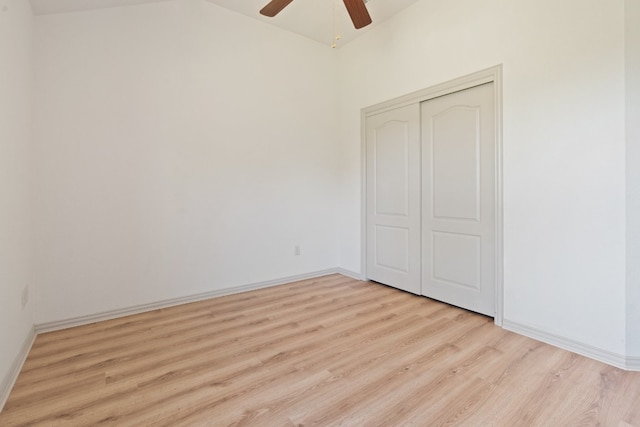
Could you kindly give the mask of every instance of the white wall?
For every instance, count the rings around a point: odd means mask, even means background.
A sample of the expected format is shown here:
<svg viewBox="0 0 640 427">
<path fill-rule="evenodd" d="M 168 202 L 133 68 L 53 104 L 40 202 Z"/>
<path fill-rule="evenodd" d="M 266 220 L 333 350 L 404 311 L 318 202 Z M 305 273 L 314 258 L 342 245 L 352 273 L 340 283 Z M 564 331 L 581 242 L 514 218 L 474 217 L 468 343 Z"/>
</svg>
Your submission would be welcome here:
<svg viewBox="0 0 640 427">
<path fill-rule="evenodd" d="M 361 164 L 360 109 L 367 106 L 499 64 L 504 64 L 504 168 L 505 320 L 622 355 L 625 351 L 625 164 L 624 1 L 578 0 L 423 0 L 339 50 L 340 110 L 345 182 L 339 207 L 344 210 L 342 221 L 341 267 L 353 270 L 360 270 L 360 210 Z"/>
<path fill-rule="evenodd" d="M 339 188 L 337 172 L 335 58 L 332 49 L 200 0 L 179 0 L 172 2 L 36 17 L 37 65 L 36 84 L 37 278 L 39 297 L 36 323 L 49 322 L 167 299 L 333 268 L 338 265 L 336 197 Z M 294 257 L 295 245 L 301 245 L 302 256 Z"/>
<path fill-rule="evenodd" d="M 32 14 L 29 3 L 23 0 L 0 0 L 0 408 L 2 404 L 2 387 L 7 386 L 12 366 L 32 328 L 31 302 L 22 310 L 21 297 L 24 287 L 31 284 L 30 263 L 31 254 L 30 219 L 29 207 L 30 199 L 30 165 L 32 102 L 31 96 L 32 74 Z"/>
<path fill-rule="evenodd" d="M 35 149 L 38 323 L 47 322 L 165 299 L 334 267 L 360 271 L 361 108 L 500 63 L 504 64 L 504 143 L 505 319 L 619 354 L 639 351 L 629 338 L 638 336 L 636 269 L 625 269 L 625 249 L 628 261 L 635 252 L 632 215 L 639 208 L 628 201 L 639 178 L 625 164 L 625 152 L 636 146 L 632 134 L 635 115 L 630 95 L 638 88 L 632 82 L 635 33 L 627 26 L 625 53 L 624 9 L 638 6 L 634 0 L 596 1 L 423 0 L 335 53 L 325 47 L 198 0 L 180 0 L 160 4 L 37 17 L 37 51 Z M 302 245 L 302 257 L 293 257 L 293 245 Z"/>
<path fill-rule="evenodd" d="M 626 120 L 627 194 L 627 293 L 626 297 L 627 305 L 627 355 L 640 358 L 640 0 L 626 0 L 625 4 L 626 28 L 626 101 L 627 113 Z"/>
</svg>

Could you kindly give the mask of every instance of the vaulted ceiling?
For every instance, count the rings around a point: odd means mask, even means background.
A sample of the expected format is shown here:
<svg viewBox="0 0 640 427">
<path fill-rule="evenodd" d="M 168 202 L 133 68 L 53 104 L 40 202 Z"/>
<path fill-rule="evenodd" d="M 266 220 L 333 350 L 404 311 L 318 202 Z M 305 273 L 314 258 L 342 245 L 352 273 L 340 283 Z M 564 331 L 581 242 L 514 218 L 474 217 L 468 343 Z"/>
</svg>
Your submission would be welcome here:
<svg viewBox="0 0 640 427">
<path fill-rule="evenodd" d="M 329 46 L 333 43 L 335 35 L 339 35 L 340 39 L 337 43 L 338 47 L 354 39 L 417 1 L 418 0 L 367 0 L 367 8 L 373 20 L 372 24 L 360 30 L 355 30 L 350 20 L 342 0 L 295 0 L 273 19 L 260 15 L 259 10 L 270 0 L 206 0 L 206 1 L 253 18 L 275 25 L 283 29 L 303 36 Z M 30 0 L 36 15 L 97 9 L 175 0 Z"/>
</svg>

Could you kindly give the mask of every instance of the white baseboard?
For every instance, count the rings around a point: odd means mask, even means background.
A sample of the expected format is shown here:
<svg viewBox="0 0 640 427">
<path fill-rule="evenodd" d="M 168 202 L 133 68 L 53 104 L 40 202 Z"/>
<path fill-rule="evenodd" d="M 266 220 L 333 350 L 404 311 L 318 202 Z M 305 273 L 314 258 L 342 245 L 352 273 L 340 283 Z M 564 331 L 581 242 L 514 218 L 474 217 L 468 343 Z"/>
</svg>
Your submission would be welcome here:
<svg viewBox="0 0 640 427">
<path fill-rule="evenodd" d="M 31 328 L 27 336 L 24 341 L 19 353 L 16 357 L 9 371 L 5 376 L 0 383 L 0 412 L 2 411 L 12 389 L 17 379 L 19 374 L 37 335 L 34 328 Z"/>
<path fill-rule="evenodd" d="M 543 331 L 505 319 L 503 321 L 503 328 L 508 330 L 563 349 L 613 366 L 621 369 L 630 370 L 637 370 L 640 365 L 640 357 L 636 362 L 636 369 L 631 368 L 628 357 L 583 343 Z"/>
<path fill-rule="evenodd" d="M 364 281 L 366 277 L 362 274 L 354 272 L 353 271 L 341 268 L 336 268 L 334 272 L 357 280 Z"/>
<path fill-rule="evenodd" d="M 630 371 L 636 371 L 640 372 L 640 357 L 634 357 L 628 356 L 626 359 L 626 369 Z"/>
<path fill-rule="evenodd" d="M 340 274 L 354 278 L 357 278 L 355 273 L 337 268 L 308 273 L 260 282 L 229 288 L 176 298 L 114 310 L 99 313 L 56 321 L 43 323 L 35 325 L 35 332 L 40 333 L 49 332 L 73 327 L 150 311 L 162 308 L 209 299 L 222 296 L 250 291 L 273 286 L 334 274 Z"/>
</svg>

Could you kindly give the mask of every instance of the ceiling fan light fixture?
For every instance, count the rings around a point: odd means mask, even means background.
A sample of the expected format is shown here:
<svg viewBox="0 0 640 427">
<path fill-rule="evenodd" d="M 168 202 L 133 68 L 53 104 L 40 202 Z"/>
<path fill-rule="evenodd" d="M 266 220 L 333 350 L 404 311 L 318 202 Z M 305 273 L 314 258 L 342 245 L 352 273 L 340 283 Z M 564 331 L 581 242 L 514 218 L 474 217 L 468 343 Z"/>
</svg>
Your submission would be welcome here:
<svg viewBox="0 0 640 427">
<path fill-rule="evenodd" d="M 367 0 L 343 0 L 346 8 L 356 29 L 359 29 L 372 23 L 372 21 L 365 4 Z M 272 0 L 260 10 L 260 14 L 270 17 L 274 17 L 283 10 L 287 6 L 294 0 Z"/>
</svg>

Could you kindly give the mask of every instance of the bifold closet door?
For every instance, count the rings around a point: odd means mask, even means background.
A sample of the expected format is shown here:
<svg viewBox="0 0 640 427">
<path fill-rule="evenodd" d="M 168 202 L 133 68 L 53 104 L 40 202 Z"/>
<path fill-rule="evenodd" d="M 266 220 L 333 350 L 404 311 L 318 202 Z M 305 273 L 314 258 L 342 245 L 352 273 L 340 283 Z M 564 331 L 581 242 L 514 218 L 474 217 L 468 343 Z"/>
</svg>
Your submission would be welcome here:
<svg viewBox="0 0 640 427">
<path fill-rule="evenodd" d="M 417 294 L 421 293 L 420 220 L 420 105 L 415 104 L 370 116 L 366 118 L 366 207 L 367 213 L 366 224 L 366 278 Z"/>
<path fill-rule="evenodd" d="M 493 317 L 495 313 L 496 272 L 495 267 L 495 200 L 496 194 L 495 157 L 495 114 L 494 83 L 489 83 L 423 102 L 421 106 L 422 120 L 422 293 L 426 296 Z"/>
</svg>

